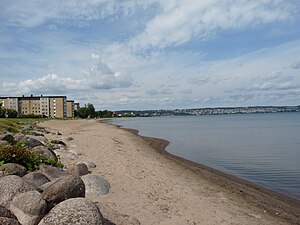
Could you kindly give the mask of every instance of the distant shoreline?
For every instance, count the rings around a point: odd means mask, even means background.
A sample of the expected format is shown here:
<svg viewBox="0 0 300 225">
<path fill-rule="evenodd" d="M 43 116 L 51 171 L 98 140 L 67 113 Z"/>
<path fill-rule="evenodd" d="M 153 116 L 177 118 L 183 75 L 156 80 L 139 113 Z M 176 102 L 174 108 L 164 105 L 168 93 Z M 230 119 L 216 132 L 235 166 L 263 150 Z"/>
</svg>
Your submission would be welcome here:
<svg viewBox="0 0 300 225">
<path fill-rule="evenodd" d="M 199 163 L 194 162 L 189 160 L 172 154 L 165 150 L 169 143 L 169 141 L 163 139 L 139 135 L 139 130 L 126 128 L 119 125 L 109 124 L 110 125 L 126 130 L 131 133 L 140 137 L 152 148 L 166 157 L 178 163 L 178 166 L 184 167 L 192 171 L 198 175 L 214 183 L 223 188 L 228 192 L 235 195 L 239 198 L 244 198 L 247 202 L 266 210 L 270 213 L 275 215 L 283 219 L 291 221 L 296 224 L 300 224 L 300 200 L 269 189 L 248 181 L 226 173 Z M 108 124 L 103 120 L 99 122 Z"/>
</svg>

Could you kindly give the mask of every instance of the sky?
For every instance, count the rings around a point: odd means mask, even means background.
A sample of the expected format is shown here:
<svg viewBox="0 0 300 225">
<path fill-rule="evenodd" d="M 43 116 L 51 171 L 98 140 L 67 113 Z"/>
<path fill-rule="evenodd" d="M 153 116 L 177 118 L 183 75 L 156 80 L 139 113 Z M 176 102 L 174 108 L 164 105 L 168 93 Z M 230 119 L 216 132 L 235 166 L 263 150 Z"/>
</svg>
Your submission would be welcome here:
<svg viewBox="0 0 300 225">
<path fill-rule="evenodd" d="M 122 110 L 129 109 L 136 110 L 242 106 L 285 105 L 300 105 L 300 0 L 108 0 L 71 0 L 67 1 L 53 0 L 0 0 L 0 96 L 42 95 L 64 95 L 82 104 L 91 103 L 99 110 Z"/>
</svg>

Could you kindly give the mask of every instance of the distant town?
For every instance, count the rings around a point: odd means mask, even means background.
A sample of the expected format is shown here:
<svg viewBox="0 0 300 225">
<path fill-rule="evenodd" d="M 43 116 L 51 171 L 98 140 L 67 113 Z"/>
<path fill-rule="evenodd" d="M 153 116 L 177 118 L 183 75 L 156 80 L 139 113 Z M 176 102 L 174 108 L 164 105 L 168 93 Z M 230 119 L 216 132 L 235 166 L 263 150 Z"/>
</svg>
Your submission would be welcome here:
<svg viewBox="0 0 300 225">
<path fill-rule="evenodd" d="M 140 110 L 136 111 L 128 110 L 117 111 L 114 113 L 120 117 L 145 117 L 166 116 L 184 116 L 193 115 L 197 116 L 204 115 L 211 115 L 234 114 L 240 114 L 263 113 L 268 113 L 291 112 L 300 112 L 300 105 L 298 106 L 262 106 L 240 107 L 228 107 L 206 108 L 183 109 L 165 110 Z"/>
</svg>

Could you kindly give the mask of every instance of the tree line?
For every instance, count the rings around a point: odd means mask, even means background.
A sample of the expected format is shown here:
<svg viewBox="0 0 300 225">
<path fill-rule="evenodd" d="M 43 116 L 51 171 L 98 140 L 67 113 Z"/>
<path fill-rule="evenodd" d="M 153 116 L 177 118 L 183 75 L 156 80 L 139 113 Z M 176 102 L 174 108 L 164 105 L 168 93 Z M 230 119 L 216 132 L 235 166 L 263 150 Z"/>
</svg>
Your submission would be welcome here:
<svg viewBox="0 0 300 225">
<path fill-rule="evenodd" d="M 74 111 L 74 115 L 75 117 L 84 118 L 109 118 L 113 117 L 113 112 L 108 110 L 98 111 L 96 111 L 92 103 L 88 103 L 83 107 L 80 108 L 76 111 Z M 7 109 L 3 107 L 0 104 L 0 118 L 40 118 L 44 116 L 40 115 L 36 115 L 32 114 L 26 115 L 18 113 L 16 110 L 12 109 Z"/>
<path fill-rule="evenodd" d="M 83 107 L 79 108 L 76 112 L 75 110 L 75 117 L 86 118 L 109 118 L 113 117 L 114 112 L 106 110 L 102 111 L 95 111 L 95 109 L 92 103 L 88 103 Z"/>
</svg>

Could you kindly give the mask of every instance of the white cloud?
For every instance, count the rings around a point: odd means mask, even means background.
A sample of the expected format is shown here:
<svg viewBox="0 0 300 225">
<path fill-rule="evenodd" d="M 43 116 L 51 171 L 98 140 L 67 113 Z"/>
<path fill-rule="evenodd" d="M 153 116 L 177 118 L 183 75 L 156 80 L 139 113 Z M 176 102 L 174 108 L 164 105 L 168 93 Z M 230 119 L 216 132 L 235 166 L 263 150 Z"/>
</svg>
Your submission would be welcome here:
<svg viewBox="0 0 300 225">
<path fill-rule="evenodd" d="M 120 72 L 113 72 L 104 62 L 100 60 L 98 55 L 97 59 L 97 63 L 88 71 L 84 71 L 84 73 L 87 83 L 88 86 L 91 87 L 95 89 L 104 89 L 121 88 L 125 88 L 130 87 L 133 83 L 133 81 L 131 77 Z M 94 58 L 95 60 L 95 56 L 94 54 Z"/>
<path fill-rule="evenodd" d="M 162 9 L 161 13 L 148 22 L 144 31 L 131 40 L 131 46 L 135 49 L 161 48 L 180 45 L 194 39 L 204 40 L 213 37 L 219 31 L 231 29 L 239 29 L 248 28 L 255 25 L 282 21 L 292 18 L 295 11 L 295 7 L 292 2 L 288 2 L 284 0 L 257 0 L 253 1 L 245 0 L 236 1 L 228 0 L 204 0 L 200 1 L 188 0 L 184 1 L 178 0 L 172 1 L 160 1 Z"/>
<path fill-rule="evenodd" d="M 14 1 L 4 0 L 1 3 L 1 14 L 2 22 L 7 26 L 20 26 L 28 28 L 36 27 L 48 22 L 60 24 L 70 24 L 80 26 L 87 26 L 89 21 L 106 18 L 111 16 L 115 16 L 115 14 L 124 15 L 128 15 L 140 9 L 152 4 L 152 1 L 143 2 L 141 3 L 137 0 L 122 1 L 114 0 L 87 0 L 83 1 L 79 0 L 65 1 L 56 0 L 40 1 L 28 1 L 18 0 Z M 51 24 L 51 28 L 56 27 Z"/>
</svg>

